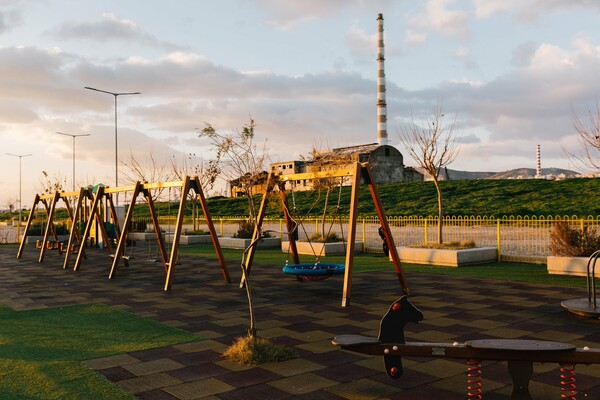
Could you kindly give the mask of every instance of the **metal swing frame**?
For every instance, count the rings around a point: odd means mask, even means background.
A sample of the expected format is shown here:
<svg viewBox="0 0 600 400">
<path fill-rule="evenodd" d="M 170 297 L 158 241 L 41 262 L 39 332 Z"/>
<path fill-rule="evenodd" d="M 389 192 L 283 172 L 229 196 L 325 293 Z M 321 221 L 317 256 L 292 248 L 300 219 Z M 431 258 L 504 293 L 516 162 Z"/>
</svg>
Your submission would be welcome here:
<svg viewBox="0 0 600 400">
<path fill-rule="evenodd" d="M 279 196 L 283 206 L 284 214 L 289 240 L 289 248 L 295 264 L 300 264 L 295 237 L 291 234 L 294 228 L 294 222 L 288 211 L 285 183 L 289 181 L 307 180 L 340 177 L 346 177 L 352 179 L 350 210 L 349 220 L 347 232 L 348 236 L 346 245 L 345 268 L 341 306 L 346 308 L 350 303 L 356 234 L 359 189 L 361 182 L 368 186 L 383 232 L 384 239 L 389 247 L 391 259 L 404 294 L 408 294 L 408 286 L 387 220 L 369 164 L 356 162 L 350 168 L 285 175 L 275 175 L 272 170 L 268 175 L 266 187 L 261 203 L 257 218 L 252 240 L 256 240 L 261 234 L 263 221 L 265 217 L 269 193 L 278 188 Z M 253 246 L 246 254 L 245 264 L 249 276 L 257 246 Z M 240 287 L 244 286 L 244 277 L 241 278 Z"/>
</svg>

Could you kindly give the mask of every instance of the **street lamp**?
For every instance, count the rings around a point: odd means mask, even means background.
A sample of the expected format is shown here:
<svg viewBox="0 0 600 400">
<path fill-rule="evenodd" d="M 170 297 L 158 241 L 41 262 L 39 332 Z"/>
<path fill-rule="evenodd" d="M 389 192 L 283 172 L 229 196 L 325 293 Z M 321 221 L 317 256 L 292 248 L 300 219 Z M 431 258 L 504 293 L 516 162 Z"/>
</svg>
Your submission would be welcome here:
<svg viewBox="0 0 600 400">
<path fill-rule="evenodd" d="M 142 94 L 139 92 L 115 92 L 107 91 L 91 87 L 83 87 L 86 89 L 108 94 L 113 95 L 114 97 L 114 104 L 115 104 L 114 108 L 115 112 L 114 116 L 115 124 L 115 187 L 118 187 L 118 139 L 117 116 L 117 97 L 124 95 L 135 95 Z"/>
<path fill-rule="evenodd" d="M 72 137 L 73 141 L 72 149 L 72 181 L 73 191 L 77 190 L 76 189 L 76 183 L 75 178 L 76 180 L 75 167 L 75 140 L 77 137 L 90 136 L 90 134 L 70 134 L 59 132 L 55 132 L 58 134 Z"/>
<path fill-rule="evenodd" d="M 33 154 L 28 154 L 20 155 L 9 153 L 5 153 L 8 155 L 19 158 L 19 219 L 17 227 L 18 227 L 17 240 L 20 244 L 20 231 L 22 216 L 22 195 L 21 174 L 21 161 L 23 157 L 27 157 L 32 155 Z M 31 212 L 34 210 L 30 211 Z"/>
</svg>

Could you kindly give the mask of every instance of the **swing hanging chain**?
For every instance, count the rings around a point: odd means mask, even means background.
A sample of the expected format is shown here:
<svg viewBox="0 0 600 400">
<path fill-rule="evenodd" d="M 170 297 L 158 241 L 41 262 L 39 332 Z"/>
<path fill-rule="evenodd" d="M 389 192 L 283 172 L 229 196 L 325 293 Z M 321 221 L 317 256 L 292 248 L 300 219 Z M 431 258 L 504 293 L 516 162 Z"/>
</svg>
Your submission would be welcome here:
<svg viewBox="0 0 600 400">
<path fill-rule="evenodd" d="M 343 230 L 341 220 L 340 212 L 341 208 L 340 203 L 341 205 L 342 183 L 343 183 L 342 178 L 340 181 L 338 195 L 338 199 L 335 213 L 333 217 L 327 233 L 323 232 L 323 242 L 325 245 L 325 242 L 330 235 L 334 225 L 336 217 L 337 217 L 340 224 L 341 232 L 342 236 L 342 240 L 345 244 L 345 241 L 343 235 Z M 317 257 L 317 261 L 315 266 L 320 262 L 320 258 L 326 246 L 323 245 L 319 254 Z"/>
<path fill-rule="evenodd" d="M 296 207 L 296 203 L 294 189 L 294 184 L 291 185 L 293 207 L 294 213 L 292 214 L 287 206 L 284 203 L 283 205 L 292 222 L 294 223 L 294 227 L 291 231 L 287 232 L 288 236 L 295 234 L 299 227 L 301 226 L 305 236 L 313 254 L 317 257 L 317 264 L 318 262 L 318 257 L 310 239 L 309 235 L 304 225 L 304 220 L 309 216 L 311 212 L 319 201 L 321 194 L 319 190 L 317 198 L 313 203 L 306 214 L 306 216 L 296 219 L 291 215 L 296 215 L 297 217 L 298 212 Z M 289 265 L 289 260 L 290 246 L 288 246 L 288 250 L 286 260 L 286 265 Z"/>
<path fill-rule="evenodd" d="M 322 254 L 324 250 L 325 246 L 322 246 L 318 255 L 316 252 L 309 235 L 304 225 L 304 220 L 308 218 L 313 209 L 315 208 L 319 201 L 322 193 L 319 191 L 316 199 L 313 203 L 304 217 L 294 218 L 298 214 L 296 205 L 296 201 L 294 187 L 295 186 L 294 182 L 290 182 L 291 184 L 293 214 L 290 210 L 284 203 L 283 206 L 286 210 L 285 210 L 294 224 L 294 226 L 291 231 L 287 232 L 288 235 L 292 235 L 296 233 L 301 226 L 307 241 L 315 258 L 315 268 L 319 265 Z M 340 177 L 338 195 L 338 200 L 336 206 L 336 212 L 326 235 L 323 236 L 323 242 L 329 236 L 333 228 L 335 221 L 336 216 L 340 224 L 340 228 L 343 242 L 345 243 L 344 235 L 340 213 L 341 207 L 342 188 L 343 184 L 343 178 Z M 285 263 L 287 267 L 289 264 L 290 245 L 288 248 Z"/>
</svg>

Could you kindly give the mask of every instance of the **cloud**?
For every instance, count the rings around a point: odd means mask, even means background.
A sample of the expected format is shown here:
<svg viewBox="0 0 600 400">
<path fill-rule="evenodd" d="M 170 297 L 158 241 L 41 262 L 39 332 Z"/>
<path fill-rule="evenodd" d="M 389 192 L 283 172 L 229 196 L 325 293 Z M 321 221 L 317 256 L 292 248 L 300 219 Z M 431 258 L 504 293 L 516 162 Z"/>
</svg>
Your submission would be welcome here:
<svg viewBox="0 0 600 400">
<path fill-rule="evenodd" d="M 256 5 L 266 13 L 268 24 L 283 30 L 291 30 L 303 22 L 318 19 L 334 16 L 349 9 L 371 9 L 375 7 L 385 7 L 386 4 L 391 4 L 392 0 L 384 0 L 380 1 L 375 5 L 372 1 L 366 0 L 330 0 L 326 1 L 318 0 L 306 0 L 299 2 L 284 2 L 277 0 L 252 0 Z"/>
<path fill-rule="evenodd" d="M 22 16 L 19 12 L 12 10 L 0 10 L 0 35 L 1 35 L 11 30 L 15 27 L 19 25 L 23 22 Z"/>
<path fill-rule="evenodd" d="M 600 2 L 593 0 L 531 0 L 527 1 L 517 0 L 473 0 L 474 12 L 475 16 L 479 18 L 487 18 L 499 13 L 505 13 L 522 22 L 529 22 L 536 21 L 540 16 L 554 12 L 576 10 L 592 10 L 600 13 Z"/>
<path fill-rule="evenodd" d="M 444 35 L 464 40 L 469 38 L 471 34 L 468 28 L 468 23 L 471 16 L 470 12 L 458 9 L 450 9 L 457 0 L 427 0 L 425 8 L 422 12 L 416 14 L 408 20 L 408 31 L 413 41 L 423 36 L 423 31 L 434 31 Z"/>
<path fill-rule="evenodd" d="M 466 68 L 470 69 L 474 69 L 478 67 L 478 63 L 467 48 L 463 47 L 459 47 L 454 51 L 453 58 L 457 60 L 463 64 Z"/>
<path fill-rule="evenodd" d="M 68 22 L 50 31 L 50 34 L 60 39 L 67 40 L 88 40 L 102 42 L 110 40 L 134 42 L 146 46 L 171 51 L 184 49 L 183 47 L 161 40 L 146 32 L 134 22 L 128 19 L 119 19 L 114 14 L 108 13 L 104 13 L 100 21 L 84 23 L 78 23 Z"/>
<path fill-rule="evenodd" d="M 511 64 L 516 67 L 524 67 L 531 63 L 532 58 L 537 50 L 538 45 L 532 42 L 527 42 L 518 46 L 513 52 L 511 59 Z"/>
</svg>

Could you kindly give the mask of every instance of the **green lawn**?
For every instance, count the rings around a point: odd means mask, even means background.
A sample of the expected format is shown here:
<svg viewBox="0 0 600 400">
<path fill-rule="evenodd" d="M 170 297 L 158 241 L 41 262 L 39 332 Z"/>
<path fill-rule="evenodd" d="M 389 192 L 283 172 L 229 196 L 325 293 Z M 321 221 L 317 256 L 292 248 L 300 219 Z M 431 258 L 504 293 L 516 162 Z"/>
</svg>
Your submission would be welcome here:
<svg viewBox="0 0 600 400">
<path fill-rule="evenodd" d="M 458 268 L 444 267 L 410 264 L 403 264 L 403 268 L 406 273 L 427 273 L 447 275 L 465 276 L 508 281 L 540 283 L 571 287 L 586 287 L 586 278 L 578 277 L 554 275 L 549 275 L 545 265 L 503 262 Z M 389 269 L 393 271 L 393 264 L 382 254 L 356 254 L 354 261 L 354 272 L 359 273 Z M 285 265 L 287 255 L 278 249 L 260 249 L 255 252 L 254 264 Z M 181 255 L 202 257 L 215 259 L 216 255 L 212 245 L 193 245 L 189 246 L 181 246 Z M 229 268 L 238 268 L 241 262 L 242 250 L 223 249 L 223 253 Z M 322 262 L 339 263 L 344 263 L 344 256 L 322 257 Z M 300 263 L 308 263 L 316 261 L 314 256 L 300 256 Z"/>
<path fill-rule="evenodd" d="M 158 322 L 100 304 L 91 304 L 24 311 L 16 311 L 0 305 L 0 399 L 132 399 L 135 398 L 84 365 L 80 361 L 151 348 L 200 340 L 200 336 L 178 329 L 169 327 Z"/>
</svg>

